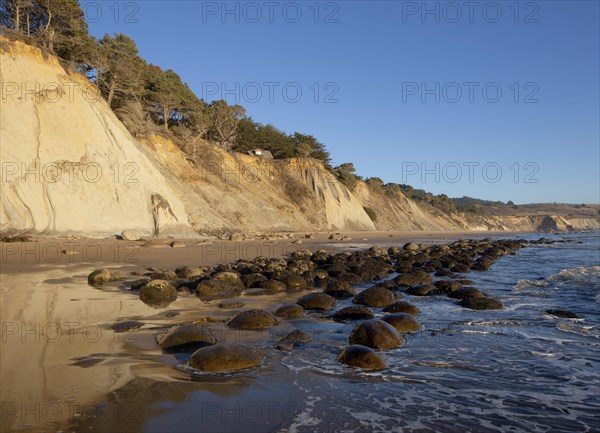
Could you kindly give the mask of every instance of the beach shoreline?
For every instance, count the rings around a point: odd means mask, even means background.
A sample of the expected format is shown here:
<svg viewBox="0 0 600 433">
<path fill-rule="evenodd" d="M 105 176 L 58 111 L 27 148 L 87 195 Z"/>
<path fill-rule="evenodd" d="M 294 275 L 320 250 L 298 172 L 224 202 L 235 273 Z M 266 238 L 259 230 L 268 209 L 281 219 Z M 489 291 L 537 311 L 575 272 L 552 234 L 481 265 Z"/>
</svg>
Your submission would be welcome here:
<svg viewBox="0 0 600 433">
<path fill-rule="evenodd" d="M 63 426 L 82 419 L 82 412 L 107 398 L 109 394 L 140 378 L 153 381 L 185 380 L 186 375 L 176 369 L 176 359 L 157 348 L 154 339 L 157 332 L 179 323 L 201 320 L 213 321 L 224 332 L 222 324 L 233 312 L 218 308 L 218 302 L 202 302 L 193 294 L 181 296 L 168 307 L 155 309 L 142 303 L 136 295 L 117 282 L 96 288 L 87 284 L 87 275 L 97 269 L 104 268 L 140 273 L 149 269 L 174 269 L 179 266 L 209 266 L 262 256 L 279 258 L 299 250 L 355 251 L 375 246 L 386 247 L 401 247 L 408 242 L 431 244 L 451 242 L 458 239 L 511 238 L 524 236 L 530 233 L 450 232 L 419 233 L 393 232 L 357 232 L 343 234 L 353 239 L 345 241 L 328 240 L 328 233 L 317 234 L 314 239 L 305 239 L 303 234 L 296 235 L 303 243 L 297 244 L 290 239 L 272 241 L 250 240 L 239 242 L 213 240 L 201 242 L 187 239 L 169 239 L 160 242 L 179 242 L 186 245 L 180 248 L 164 247 L 157 248 L 141 247 L 144 243 L 111 239 L 38 238 L 28 243 L 3 243 L 1 260 L 2 338 L 3 427 L 18 431 L 39 430 Z M 243 297 L 244 307 L 269 309 L 296 299 L 298 294 L 283 293 L 272 295 Z M 146 325 L 140 330 L 118 334 L 110 329 L 111 324 L 127 320 L 139 320 Z"/>
</svg>

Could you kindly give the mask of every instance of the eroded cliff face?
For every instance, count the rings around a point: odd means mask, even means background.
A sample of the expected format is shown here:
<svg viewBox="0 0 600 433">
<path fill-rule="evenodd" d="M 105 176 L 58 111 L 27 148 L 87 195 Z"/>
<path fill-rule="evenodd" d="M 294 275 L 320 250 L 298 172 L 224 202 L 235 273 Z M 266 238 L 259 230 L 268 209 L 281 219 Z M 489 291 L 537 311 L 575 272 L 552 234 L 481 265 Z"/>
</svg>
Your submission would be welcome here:
<svg viewBox="0 0 600 433">
<path fill-rule="evenodd" d="M 51 233 L 68 233 L 94 235 L 108 234 L 131 228 L 149 235 L 158 233 L 183 232 L 190 226 L 183 204 L 173 193 L 161 173 L 160 168 L 141 145 L 137 143 L 85 79 L 75 74 L 68 75 L 55 58 L 44 58 L 38 50 L 19 43 L 5 44 L 1 56 L 0 79 L 2 83 L 2 94 L 0 124 L 1 157 L 0 210 L 0 222 L 2 229 Z"/>
<path fill-rule="evenodd" d="M 307 159 L 267 160 L 237 153 L 228 153 L 208 143 L 201 142 L 197 143 L 198 158 L 193 162 L 171 141 L 160 136 L 152 136 L 141 139 L 163 167 L 163 171 L 185 204 L 192 225 L 197 231 L 223 229 L 270 231 L 277 230 L 375 230 L 375 226 L 364 210 L 360 200 L 338 181 L 319 162 Z"/>
<path fill-rule="evenodd" d="M 68 74 L 54 57 L 44 58 L 38 50 L 20 43 L 11 43 L 0 38 L 2 97 L 0 111 L 0 151 L 1 167 L 0 230 L 59 234 L 112 235 L 126 229 L 134 229 L 145 235 L 166 235 L 189 236 L 195 233 L 218 230 L 251 231 L 384 230 L 446 231 L 485 230 L 533 231 L 600 228 L 597 220 L 583 218 L 568 220 L 558 216 L 483 217 L 447 214 L 433 208 L 419 205 L 399 193 L 390 196 L 370 188 L 361 181 L 352 193 L 316 160 L 298 159 L 270 161 L 235 153 L 228 153 L 209 143 L 197 142 L 195 155 L 192 159 L 170 140 L 162 136 L 132 137 L 86 79 L 76 74 Z M 378 214 L 375 222 L 368 216 L 365 207 L 372 208 Z"/>
</svg>

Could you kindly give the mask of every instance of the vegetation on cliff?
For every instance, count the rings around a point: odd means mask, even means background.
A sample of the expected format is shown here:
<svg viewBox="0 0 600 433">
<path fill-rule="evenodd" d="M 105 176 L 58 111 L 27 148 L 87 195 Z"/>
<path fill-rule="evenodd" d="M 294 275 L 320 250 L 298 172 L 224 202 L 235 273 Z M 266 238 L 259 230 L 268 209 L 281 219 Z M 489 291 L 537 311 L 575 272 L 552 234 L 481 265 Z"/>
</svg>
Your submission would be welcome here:
<svg viewBox="0 0 600 433">
<path fill-rule="evenodd" d="M 24 41 L 60 58 L 66 67 L 85 74 L 96 87 L 113 111 L 134 135 L 161 131 L 177 139 L 187 153 L 195 152 L 193 144 L 200 138 L 217 144 L 225 149 L 243 152 L 259 147 L 271 151 L 275 158 L 310 157 L 328 163 L 330 156 L 324 146 L 314 136 L 297 132 L 290 135 L 283 132 L 272 125 L 264 125 L 247 116 L 244 107 L 237 105 L 229 105 L 225 100 L 218 100 L 208 103 L 197 96 L 174 70 L 162 70 L 159 66 L 147 63 L 139 54 L 135 41 L 123 34 L 106 35 L 99 40 L 89 34 L 83 12 L 77 0 L 8 0 L 0 4 L 0 31 L 7 37 Z"/>
</svg>

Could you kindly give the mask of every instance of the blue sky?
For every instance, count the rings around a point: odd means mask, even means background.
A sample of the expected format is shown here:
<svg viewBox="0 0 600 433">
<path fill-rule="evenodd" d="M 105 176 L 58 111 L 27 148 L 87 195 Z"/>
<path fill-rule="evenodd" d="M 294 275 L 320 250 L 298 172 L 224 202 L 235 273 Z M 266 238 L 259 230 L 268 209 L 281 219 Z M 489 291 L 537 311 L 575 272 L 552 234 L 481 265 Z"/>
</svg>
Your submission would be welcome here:
<svg viewBox="0 0 600 433">
<path fill-rule="evenodd" d="M 141 54 L 147 61 L 177 71 L 197 94 L 207 100 L 226 98 L 230 103 L 239 102 L 256 121 L 273 124 L 284 131 L 314 134 L 330 150 L 335 164 L 353 161 L 360 176 L 379 176 L 386 182 L 409 183 L 415 187 L 455 197 L 468 196 L 519 203 L 540 202 L 600 203 L 600 2 L 592 1 L 407 2 L 399 1 L 280 2 L 124 1 L 81 1 L 94 36 L 121 31 L 136 40 Z"/>
</svg>

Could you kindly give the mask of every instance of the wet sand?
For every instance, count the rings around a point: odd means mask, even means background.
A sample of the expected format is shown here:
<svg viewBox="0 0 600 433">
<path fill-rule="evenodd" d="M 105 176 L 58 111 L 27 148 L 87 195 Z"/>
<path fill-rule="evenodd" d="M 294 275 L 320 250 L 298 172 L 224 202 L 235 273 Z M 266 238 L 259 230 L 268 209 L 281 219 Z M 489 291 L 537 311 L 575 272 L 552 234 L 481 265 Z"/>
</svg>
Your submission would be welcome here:
<svg viewBox="0 0 600 433">
<path fill-rule="evenodd" d="M 137 294 L 126 291 L 122 282 L 111 283 L 99 288 L 88 286 L 86 276 L 95 269 L 108 268 L 130 271 L 142 271 L 149 267 L 172 269 L 184 265 L 210 265 L 263 256 L 280 257 L 301 249 L 351 250 L 379 246 L 400 246 L 409 241 L 432 243 L 462 238 L 507 237 L 510 233 L 444 233 L 368 232 L 343 234 L 353 237 L 350 241 L 328 241 L 325 232 L 310 240 L 299 234 L 303 244 L 295 244 L 288 240 L 243 242 L 182 240 L 186 248 L 145 248 L 142 242 L 107 240 L 44 238 L 25 243 L 2 243 L 0 261 L 2 335 L 1 352 L 2 406 L 2 431 L 59 431 L 68 425 L 76 427 L 67 431 L 108 431 L 119 425 L 119 431 L 141 431 L 149 418 L 156 420 L 155 407 L 187 399 L 191 395 L 203 399 L 201 405 L 210 417 L 201 428 L 206 431 L 224 431 L 222 405 L 232 393 L 242 406 L 261 401 L 261 416 L 249 426 L 241 420 L 231 419 L 225 424 L 235 431 L 267 431 L 289 423 L 293 417 L 301 416 L 301 407 L 292 389 L 281 385 L 274 396 L 263 377 L 258 381 L 260 371 L 245 375 L 229 375 L 206 387 L 210 377 L 190 379 L 190 374 L 178 367 L 177 355 L 163 353 L 153 340 L 159 332 L 177 323 L 209 319 L 225 339 L 266 339 L 289 332 L 289 325 L 283 324 L 271 331 L 251 335 L 233 334 L 222 323 L 237 311 L 217 308 L 218 301 L 203 302 L 193 295 L 184 295 L 166 308 L 154 309 L 139 301 Z M 259 296 L 244 296 L 237 298 L 250 307 L 271 309 L 296 298 L 297 294 L 283 294 Z M 109 328 L 114 322 L 137 319 L 145 324 L 140 330 L 116 333 Z M 273 358 L 269 375 L 284 374 Z M 276 410 L 268 405 L 274 402 L 283 404 Z M 169 430 L 168 426 L 157 425 L 156 430 Z M 105 402 L 100 414 L 97 402 Z"/>
</svg>

